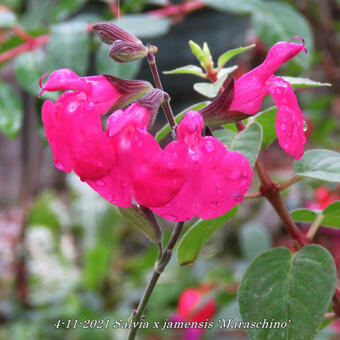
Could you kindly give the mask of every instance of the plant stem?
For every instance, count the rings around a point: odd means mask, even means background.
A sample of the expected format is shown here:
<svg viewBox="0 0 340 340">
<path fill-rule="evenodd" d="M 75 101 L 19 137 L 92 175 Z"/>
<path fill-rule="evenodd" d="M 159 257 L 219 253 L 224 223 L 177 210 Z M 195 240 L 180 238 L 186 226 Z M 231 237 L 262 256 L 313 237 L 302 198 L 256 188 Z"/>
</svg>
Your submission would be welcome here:
<svg viewBox="0 0 340 340">
<path fill-rule="evenodd" d="M 289 180 L 283 183 L 278 186 L 278 189 L 281 191 L 291 186 L 299 181 L 303 179 L 303 177 L 295 176 L 293 177 Z"/>
<path fill-rule="evenodd" d="M 286 229 L 292 238 L 294 240 L 298 243 L 300 247 L 309 244 L 307 237 L 303 233 L 296 225 L 294 221 L 290 215 L 288 210 L 280 194 L 278 186 L 274 183 L 272 181 L 259 160 L 256 161 L 255 167 L 261 181 L 261 185 L 259 190 L 262 195 L 269 201 L 279 216 Z"/>
<path fill-rule="evenodd" d="M 157 260 L 151 277 L 146 287 L 142 297 L 137 308 L 136 312 L 132 314 L 131 319 L 134 322 L 139 322 L 144 312 L 153 291 L 160 276 L 169 262 L 171 258 L 173 249 L 179 237 L 184 226 L 184 222 L 178 222 L 175 227 L 170 238 L 170 239 L 159 260 Z M 135 327 L 132 323 L 132 328 L 130 328 L 127 340 L 134 340 L 139 327 Z"/>
<path fill-rule="evenodd" d="M 244 197 L 244 199 L 250 199 L 262 197 L 264 196 L 259 192 L 254 192 L 252 193 L 246 194 Z"/>
<path fill-rule="evenodd" d="M 317 215 L 317 216 L 313 222 L 310 226 L 306 236 L 311 241 L 312 241 L 324 217 L 322 213 L 321 213 Z"/>
<path fill-rule="evenodd" d="M 150 68 L 156 87 L 162 90 L 163 90 L 163 87 L 160 78 L 156 63 L 154 54 L 149 52 L 147 55 L 147 57 Z M 172 129 L 176 126 L 176 122 L 169 102 L 170 98 L 163 101 L 162 107 L 171 128 Z"/>
</svg>

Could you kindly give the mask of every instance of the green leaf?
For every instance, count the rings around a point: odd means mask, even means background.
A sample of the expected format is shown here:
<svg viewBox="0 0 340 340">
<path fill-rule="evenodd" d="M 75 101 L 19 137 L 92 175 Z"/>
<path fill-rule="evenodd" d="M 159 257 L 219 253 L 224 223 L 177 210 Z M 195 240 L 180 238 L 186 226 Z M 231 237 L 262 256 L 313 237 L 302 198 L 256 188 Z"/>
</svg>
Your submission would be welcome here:
<svg viewBox="0 0 340 340">
<path fill-rule="evenodd" d="M 80 9 L 86 2 L 86 0 L 60 0 L 56 6 L 51 10 L 50 16 L 53 22 L 54 21 L 62 21 L 69 17 L 71 15 L 76 11 Z"/>
<path fill-rule="evenodd" d="M 256 46 L 253 44 L 245 47 L 241 47 L 227 51 L 221 55 L 218 59 L 218 67 L 221 68 L 232 58 L 237 55 L 246 51 Z"/>
<path fill-rule="evenodd" d="M 238 205 L 233 208 L 225 214 L 215 219 L 205 220 L 201 219 L 191 226 L 182 237 L 178 246 L 177 255 L 178 261 L 180 265 L 185 265 L 192 264 L 197 258 L 200 252 L 204 245 L 211 236 L 224 224 L 230 219 L 236 215 L 238 210 Z"/>
<path fill-rule="evenodd" d="M 231 145 L 234 139 L 236 138 L 237 134 L 237 133 L 227 128 L 219 130 L 213 132 L 215 138 L 216 138 L 224 144 L 227 145 Z"/>
<path fill-rule="evenodd" d="M 5 9 L 4 9 L 0 11 L 0 28 L 5 29 L 7 29 L 13 27 L 15 24 L 16 26 L 17 20 L 16 16 L 12 11 Z"/>
<path fill-rule="evenodd" d="M 193 74 L 200 77 L 205 78 L 205 75 L 201 68 L 195 65 L 187 65 L 182 67 L 181 67 L 168 71 L 163 71 L 164 74 Z"/>
<path fill-rule="evenodd" d="M 290 214 L 294 220 L 294 221 L 298 222 L 302 222 L 311 223 L 314 221 L 317 216 L 318 213 L 321 213 L 321 210 L 320 212 L 304 208 L 300 208 L 291 211 Z"/>
<path fill-rule="evenodd" d="M 267 229 L 263 226 L 259 224 L 253 223 L 249 223 L 245 225 L 240 229 L 240 244 L 243 256 L 248 260 L 251 261 L 257 257 L 261 253 L 270 249 L 272 243 L 271 236 Z"/>
<path fill-rule="evenodd" d="M 208 6 L 220 11 L 232 12 L 238 14 L 246 14 L 251 13 L 262 8 L 263 4 L 264 3 L 260 0 L 244 0 L 240 1 L 230 0 L 202 0 L 202 2 L 206 4 Z"/>
<path fill-rule="evenodd" d="M 332 84 L 328 83 L 323 83 L 311 80 L 307 78 L 294 77 L 284 76 L 286 77 L 281 77 L 292 85 L 292 87 L 315 87 L 328 86 L 332 86 Z"/>
<path fill-rule="evenodd" d="M 20 95 L 11 87 L 3 81 L 0 81 L 0 130 L 8 136 L 12 138 L 16 137 L 21 127 L 23 115 L 23 107 Z"/>
<path fill-rule="evenodd" d="M 262 144 L 262 136 L 263 134 L 261 125 L 256 122 L 252 122 L 248 127 L 237 134 L 231 145 L 231 151 L 235 151 L 239 152 L 245 156 L 248 160 L 251 166 L 253 167 L 256 161 L 260 148 Z"/>
<path fill-rule="evenodd" d="M 331 150 L 321 149 L 315 149 L 306 152 L 301 160 L 294 162 L 294 166 L 295 174 L 299 176 L 307 177 L 331 182 L 340 182 L 340 153 Z"/>
<path fill-rule="evenodd" d="M 218 75 L 218 79 L 215 83 L 211 83 L 205 82 L 195 83 L 193 87 L 195 91 L 206 97 L 211 98 L 213 98 L 217 96 L 220 89 L 224 82 L 228 77 L 231 73 L 237 69 L 237 66 L 234 66 L 230 67 L 221 69 Z"/>
<path fill-rule="evenodd" d="M 294 210 L 290 212 L 291 215 L 295 222 L 300 222 L 312 223 L 316 218 L 318 214 L 322 214 L 323 217 L 320 223 L 321 226 L 326 226 L 340 229 L 340 201 L 332 203 L 326 207 L 323 211 L 317 210 L 311 210 L 303 208 Z"/>
<path fill-rule="evenodd" d="M 292 60 L 303 68 L 308 68 L 311 62 L 313 49 L 313 36 L 311 28 L 304 16 L 299 13 L 296 9 L 287 3 L 271 1 L 272 2 L 263 2 L 261 6 L 261 10 L 257 10 L 253 12 L 252 19 L 253 24 L 258 35 L 265 41 L 269 47 L 279 41 L 286 41 L 295 36 L 300 36 L 306 40 L 306 47 L 308 51 L 307 56 L 302 52 Z"/>
<path fill-rule="evenodd" d="M 88 68 L 89 54 L 89 39 L 85 24 L 78 21 L 65 23 L 52 26 L 51 35 L 49 42 L 47 46 L 48 53 L 47 57 L 53 68 L 52 70 L 63 68 L 70 68 L 76 73 L 81 76 L 86 74 Z"/>
<path fill-rule="evenodd" d="M 101 43 L 97 49 L 96 58 L 96 70 L 98 74 L 102 74 L 113 75 L 116 77 L 126 79 L 134 79 L 140 71 L 141 65 L 141 60 L 137 60 L 132 62 L 126 63 L 119 63 L 112 60 L 108 55 L 109 50 L 110 46 Z"/>
<path fill-rule="evenodd" d="M 185 113 L 191 110 L 199 111 L 200 110 L 208 105 L 209 105 L 210 102 L 208 101 L 203 101 L 205 102 L 200 102 L 189 107 L 184 110 L 175 116 L 175 120 L 177 124 L 178 124 L 183 117 L 184 117 Z M 166 125 L 157 132 L 155 137 L 158 142 L 160 141 L 170 133 L 171 131 L 169 124 L 167 123 Z"/>
<path fill-rule="evenodd" d="M 255 322 L 263 322 L 265 318 L 269 324 L 272 321 L 288 323 L 286 328 L 252 328 L 246 330 L 251 339 L 256 340 L 272 339 L 279 340 L 311 340 L 318 331 L 330 304 L 336 284 L 336 268 L 331 254 L 324 248 L 318 245 L 310 245 L 303 248 L 298 252 L 293 254 L 286 248 L 281 247 L 272 249 L 257 257 L 247 270 L 242 280 L 238 294 L 241 316 L 244 321 Z"/>
<path fill-rule="evenodd" d="M 135 14 L 133 15 L 126 15 L 112 22 L 117 25 L 131 34 L 135 35 L 140 38 L 152 38 L 164 35 L 170 30 L 171 20 L 167 18 L 160 18 L 153 16 L 145 14 Z"/>
<path fill-rule="evenodd" d="M 275 129 L 275 124 L 277 111 L 277 107 L 273 106 L 259 113 L 254 117 L 255 121 L 259 123 L 262 127 L 263 130 L 262 149 L 264 149 L 274 142 L 277 138 L 276 132 Z"/>
</svg>

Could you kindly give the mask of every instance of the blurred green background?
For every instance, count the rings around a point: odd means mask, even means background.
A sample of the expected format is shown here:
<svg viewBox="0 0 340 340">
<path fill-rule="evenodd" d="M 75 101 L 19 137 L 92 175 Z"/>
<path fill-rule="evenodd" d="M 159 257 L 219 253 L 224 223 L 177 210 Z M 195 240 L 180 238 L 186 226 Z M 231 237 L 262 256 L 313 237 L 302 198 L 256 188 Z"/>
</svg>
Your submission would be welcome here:
<svg viewBox="0 0 340 340">
<path fill-rule="evenodd" d="M 161 72 L 195 62 L 188 46 L 190 38 L 200 44 L 207 42 L 215 58 L 228 49 L 255 43 L 255 48 L 237 57 L 234 63 L 240 65 L 235 74 L 242 74 L 262 62 L 269 46 L 280 40 L 287 40 L 295 35 L 304 36 L 309 53 L 294 60 L 280 70 L 283 75 L 303 76 L 322 82 L 332 83 L 332 87 L 298 90 L 298 98 L 308 124 L 309 145 L 339 150 L 340 88 L 340 1 L 330 0 L 264 1 L 203 0 L 193 11 L 182 5 L 199 1 L 127 0 L 118 3 L 108 0 L 0 0 L 0 291 L 0 339 L 30 340 L 35 339 L 99 340 L 124 339 L 126 332 L 121 329 L 67 329 L 54 327 L 58 320 L 127 319 L 139 300 L 153 267 L 157 251 L 147 238 L 121 218 L 115 207 L 109 204 L 72 174 L 66 175 L 54 168 L 51 153 L 44 136 L 40 114 L 43 100 L 38 98 L 40 77 L 45 73 L 64 67 L 70 68 L 80 75 L 109 74 L 124 78 L 152 79 L 145 61 L 119 65 L 106 56 L 109 48 L 90 32 L 90 23 L 112 21 L 160 49 L 156 59 Z M 248 201 L 240 207 L 238 215 L 217 231 L 205 246 L 199 258 L 193 265 L 180 267 L 174 257 L 153 294 L 147 312 L 147 319 L 160 321 L 171 317 L 176 311 L 179 296 L 187 288 L 210 284 L 214 287 L 212 292 L 218 303 L 217 319 L 228 316 L 240 321 L 236 298 L 237 286 L 244 271 L 255 256 L 274 245 L 287 244 L 287 238 L 278 219 L 267 202 L 261 199 Z M 162 75 L 163 85 L 172 98 L 175 113 L 205 99 L 193 90 L 194 76 Z M 260 156 L 276 180 L 288 179 L 291 172 L 292 160 L 274 143 Z M 301 183 L 285 194 L 290 209 L 300 207 L 316 199 L 313 192 L 321 183 L 312 181 Z M 212 329 L 203 334 L 206 339 L 248 339 L 242 331 L 231 332 Z M 181 339 L 182 335 L 169 330 L 162 332 L 150 329 L 139 332 L 144 339 Z M 339 339 L 331 329 L 326 328 L 317 339 Z M 336 255 L 336 245 L 323 237 L 320 242 Z M 160 219 L 166 239 L 171 232 L 172 224 Z M 170 15 L 166 12 L 153 12 L 174 6 L 178 11 Z M 165 120 L 160 113 L 154 130 L 165 124 Z M 329 192 L 339 193 L 339 187 L 328 185 Z M 57 94 L 49 93 L 45 98 L 55 99 Z"/>
</svg>

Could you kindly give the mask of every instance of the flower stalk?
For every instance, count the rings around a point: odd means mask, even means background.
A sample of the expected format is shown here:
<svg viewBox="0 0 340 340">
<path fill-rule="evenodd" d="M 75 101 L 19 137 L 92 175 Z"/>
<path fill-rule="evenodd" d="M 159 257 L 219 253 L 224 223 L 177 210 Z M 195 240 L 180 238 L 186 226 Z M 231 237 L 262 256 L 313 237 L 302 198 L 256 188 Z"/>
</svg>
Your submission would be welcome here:
<svg viewBox="0 0 340 340">
<path fill-rule="evenodd" d="M 142 297 L 140 301 L 136 310 L 132 313 L 131 318 L 132 322 L 137 322 L 141 320 L 142 317 L 148 303 L 151 295 L 157 283 L 160 276 L 169 262 L 172 256 L 173 249 L 177 242 L 179 238 L 184 226 L 184 222 L 178 222 L 175 227 L 173 231 L 169 241 L 166 247 L 163 252 L 161 246 L 159 246 L 159 254 L 151 277 L 146 287 Z M 134 328 L 133 326 L 129 331 L 127 340 L 134 340 L 138 330 L 138 327 Z"/>
</svg>

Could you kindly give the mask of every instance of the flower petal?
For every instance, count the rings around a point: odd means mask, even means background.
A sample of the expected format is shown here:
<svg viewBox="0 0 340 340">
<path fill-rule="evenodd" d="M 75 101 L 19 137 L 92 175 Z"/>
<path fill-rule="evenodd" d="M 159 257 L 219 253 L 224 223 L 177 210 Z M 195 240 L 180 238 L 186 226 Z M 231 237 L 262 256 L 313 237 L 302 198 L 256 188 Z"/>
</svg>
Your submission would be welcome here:
<svg viewBox="0 0 340 340">
<path fill-rule="evenodd" d="M 278 42 L 270 49 L 264 62 L 256 68 L 245 74 L 236 81 L 234 91 L 234 99 L 229 109 L 231 111 L 237 111 L 252 115 L 256 113 L 260 110 L 264 96 L 268 95 L 268 89 L 266 88 L 265 83 L 269 78 L 281 65 L 289 60 L 305 49 L 303 44 L 292 42 Z"/>
<path fill-rule="evenodd" d="M 298 160 L 303 156 L 306 139 L 304 133 L 304 124 L 303 115 L 298 105 L 297 99 L 290 84 L 281 78 L 273 76 L 267 81 L 266 85 L 268 88 L 278 109 L 275 127 L 280 146 L 289 154 Z"/>
<path fill-rule="evenodd" d="M 159 208 L 152 208 L 153 211 L 167 219 L 174 221 L 183 221 L 188 220 L 195 216 L 205 219 L 215 218 L 223 214 L 242 201 L 244 195 L 251 185 L 252 171 L 248 161 L 242 154 L 235 152 L 229 152 L 222 143 L 213 137 L 201 137 L 202 121 L 200 114 L 194 111 L 189 111 L 180 123 L 178 127 L 178 140 L 169 144 L 164 150 L 177 156 L 188 164 L 187 173 L 184 184 L 174 199 L 163 207 Z"/>
<path fill-rule="evenodd" d="M 58 169 L 66 172 L 70 172 L 72 167 L 72 163 L 69 151 L 66 144 L 64 143 L 65 137 L 64 131 L 60 129 L 61 124 L 60 115 L 56 111 L 56 106 L 51 100 L 47 100 L 43 103 L 42 110 L 42 118 L 46 137 L 48 141 L 52 151 L 54 159 L 54 164 Z"/>
</svg>

